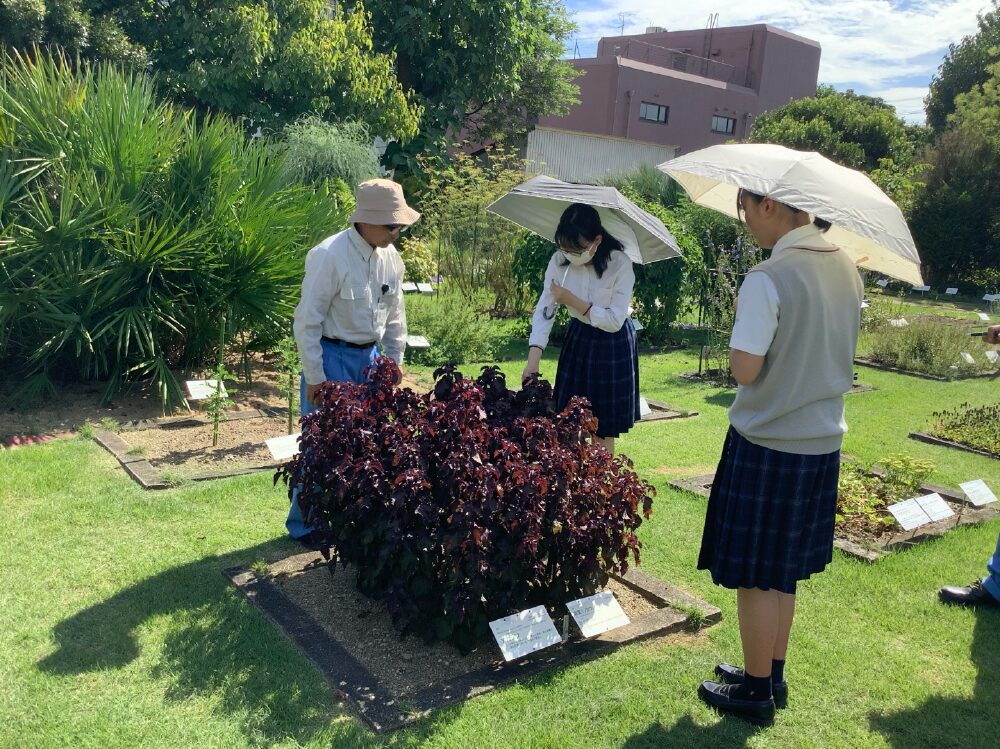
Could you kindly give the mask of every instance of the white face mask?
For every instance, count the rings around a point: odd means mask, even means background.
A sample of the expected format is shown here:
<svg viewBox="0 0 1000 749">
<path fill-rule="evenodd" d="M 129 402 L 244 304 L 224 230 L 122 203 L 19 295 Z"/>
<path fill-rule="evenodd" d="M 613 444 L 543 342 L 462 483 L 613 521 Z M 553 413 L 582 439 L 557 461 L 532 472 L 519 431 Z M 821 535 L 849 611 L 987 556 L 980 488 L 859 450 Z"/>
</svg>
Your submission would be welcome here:
<svg viewBox="0 0 1000 749">
<path fill-rule="evenodd" d="M 561 252 L 566 261 L 575 266 L 581 266 L 585 265 L 591 261 L 595 253 L 592 250 L 578 254 L 574 254 L 563 252 Z"/>
<path fill-rule="evenodd" d="M 590 262 L 593 258 L 597 249 L 597 243 L 596 238 L 586 250 L 580 253 L 569 253 L 561 251 L 566 261 L 575 266 L 583 266 Z"/>
</svg>

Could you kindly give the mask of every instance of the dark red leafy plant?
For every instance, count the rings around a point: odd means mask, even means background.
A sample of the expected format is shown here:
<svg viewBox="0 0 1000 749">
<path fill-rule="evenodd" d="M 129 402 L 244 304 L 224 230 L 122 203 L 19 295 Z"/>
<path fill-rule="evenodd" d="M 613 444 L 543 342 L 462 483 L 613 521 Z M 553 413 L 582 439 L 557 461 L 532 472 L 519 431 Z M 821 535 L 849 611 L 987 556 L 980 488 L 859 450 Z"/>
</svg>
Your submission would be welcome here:
<svg viewBox="0 0 1000 749">
<path fill-rule="evenodd" d="M 338 560 L 356 570 L 359 591 L 384 601 L 398 630 L 450 641 L 466 651 L 486 637 L 490 620 L 539 604 L 553 606 L 600 590 L 610 572 L 625 573 L 631 557 L 638 565 L 641 545 L 634 532 L 650 513 L 654 488 L 636 476 L 630 459 L 620 455 L 611 459 L 604 448 L 591 442 L 597 424 L 585 399 L 574 398 L 562 413 L 553 412 L 551 385 L 536 378 L 514 393 L 496 367 L 484 367 L 478 380 L 467 379 L 451 364 L 436 370 L 434 392 L 422 396 L 396 386 L 399 369 L 391 359 L 381 358 L 373 366 L 368 384 L 331 383 L 321 388 L 321 409 L 302 420 L 301 453 L 277 472 L 290 487 L 301 486 L 299 500 L 305 521 L 322 532 L 328 545 L 324 551 L 333 572 Z"/>
</svg>

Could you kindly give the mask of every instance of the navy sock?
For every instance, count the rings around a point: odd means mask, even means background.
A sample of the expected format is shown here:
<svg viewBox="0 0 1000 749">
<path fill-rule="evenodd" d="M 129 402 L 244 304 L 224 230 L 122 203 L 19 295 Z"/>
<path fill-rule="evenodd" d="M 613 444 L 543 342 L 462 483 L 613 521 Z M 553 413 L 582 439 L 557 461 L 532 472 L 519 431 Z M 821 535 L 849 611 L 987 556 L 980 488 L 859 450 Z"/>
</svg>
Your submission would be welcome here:
<svg viewBox="0 0 1000 749">
<path fill-rule="evenodd" d="M 732 695 L 738 699 L 753 700 L 769 700 L 772 696 L 772 679 L 770 676 L 764 677 L 756 677 L 746 674 L 744 682 L 732 691 Z"/>
<path fill-rule="evenodd" d="M 772 671 L 771 676 L 773 685 L 784 681 L 784 672 L 785 660 L 778 660 L 774 659 L 772 662 Z"/>
</svg>

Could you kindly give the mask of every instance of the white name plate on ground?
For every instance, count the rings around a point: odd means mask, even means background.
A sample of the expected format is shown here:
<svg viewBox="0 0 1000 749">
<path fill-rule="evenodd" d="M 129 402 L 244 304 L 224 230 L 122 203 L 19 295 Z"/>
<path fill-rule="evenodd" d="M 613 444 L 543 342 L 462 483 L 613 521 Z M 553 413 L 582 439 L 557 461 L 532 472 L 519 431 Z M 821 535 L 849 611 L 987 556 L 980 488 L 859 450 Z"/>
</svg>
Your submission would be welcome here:
<svg viewBox="0 0 1000 749">
<path fill-rule="evenodd" d="M 987 294 L 982 297 L 983 301 L 991 302 L 996 301 L 1000 296 L 1000 295 Z"/>
<path fill-rule="evenodd" d="M 988 350 L 984 352 L 986 357 L 991 363 L 996 364 L 1000 363 L 1000 353 L 995 350 Z"/>
<path fill-rule="evenodd" d="M 407 348 L 422 349 L 426 349 L 430 348 L 430 343 L 426 337 L 422 336 L 411 335 L 407 337 L 406 344 Z"/>
<path fill-rule="evenodd" d="M 299 453 L 299 445 L 298 441 L 301 433 L 295 433 L 288 435 L 267 439 L 265 442 L 274 460 L 281 461 L 287 460 L 293 457 Z"/>
<path fill-rule="evenodd" d="M 409 282 L 403 282 L 401 285 L 401 289 L 405 295 L 405 293 L 414 293 L 418 291 L 417 283 Z"/>
<path fill-rule="evenodd" d="M 561 637 L 550 617 L 543 606 L 537 606 L 530 609 L 490 622 L 490 628 L 499 647 L 506 661 L 513 660 L 561 642 Z"/>
<path fill-rule="evenodd" d="M 982 321 L 989 321 L 990 319 L 989 315 L 985 313 L 981 312 L 980 312 L 978 313 L 977 313 L 979 317 Z"/>
<path fill-rule="evenodd" d="M 210 398 L 215 395 L 218 383 L 216 380 L 195 380 L 186 382 L 186 386 L 191 400 L 198 400 Z M 227 392 L 223 383 L 220 393 L 222 397 L 227 397 Z"/>
<path fill-rule="evenodd" d="M 961 354 L 962 360 L 971 365 L 975 364 L 975 360 L 970 353 L 966 352 L 962 352 Z"/>
<path fill-rule="evenodd" d="M 885 279 L 881 279 L 875 282 L 877 283 L 875 284 L 883 288 L 887 287 L 889 283 L 889 281 Z"/>
<path fill-rule="evenodd" d="M 900 318 L 898 319 L 891 319 L 888 321 L 891 327 L 904 327 L 908 326 L 908 321 L 904 318 Z"/>
<path fill-rule="evenodd" d="M 631 318 L 633 325 L 635 331 L 638 332 L 644 329 L 644 327 L 641 322 L 640 322 L 634 318 Z"/>
<path fill-rule="evenodd" d="M 434 290 L 430 283 L 418 283 L 417 288 L 420 293 L 430 295 L 434 294 Z"/>
<path fill-rule="evenodd" d="M 640 418 L 652 413 L 652 411 L 648 404 L 647 400 L 643 397 L 640 397 L 640 403 L 639 401 L 640 409 Z"/>
<path fill-rule="evenodd" d="M 630 620 L 624 612 L 611 591 L 603 591 L 594 595 L 569 602 L 565 605 L 576 622 L 585 638 L 593 637 L 613 629 L 629 624 Z"/>
<path fill-rule="evenodd" d="M 997 502 L 997 498 L 984 481 L 980 479 L 960 484 L 960 487 L 974 506 L 981 506 L 995 502 Z"/>
<path fill-rule="evenodd" d="M 934 493 L 925 496 L 906 500 L 890 506 L 886 508 L 897 520 L 904 530 L 912 530 L 925 524 L 953 516 L 955 514 L 939 494 Z"/>
<path fill-rule="evenodd" d="M 930 291 L 930 286 L 923 285 L 921 286 L 914 285 L 912 288 L 914 291 L 925 292 Z"/>
<path fill-rule="evenodd" d="M 947 295 L 957 295 L 958 291 L 958 287 L 950 287 L 946 289 L 944 293 Z"/>
</svg>

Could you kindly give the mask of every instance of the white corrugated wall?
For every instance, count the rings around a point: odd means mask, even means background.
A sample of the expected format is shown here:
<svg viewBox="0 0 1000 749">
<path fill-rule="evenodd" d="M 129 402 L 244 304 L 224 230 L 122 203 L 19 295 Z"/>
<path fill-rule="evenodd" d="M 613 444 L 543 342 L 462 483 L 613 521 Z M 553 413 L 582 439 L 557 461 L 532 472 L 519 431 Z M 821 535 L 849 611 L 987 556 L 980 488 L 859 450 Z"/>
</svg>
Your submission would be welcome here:
<svg viewBox="0 0 1000 749">
<path fill-rule="evenodd" d="M 528 171 L 540 173 L 568 181 L 579 182 L 594 182 L 610 175 L 632 171 L 644 164 L 654 166 L 675 157 L 677 148 L 621 139 L 546 128 L 537 128 L 528 134 L 526 155 Z"/>
</svg>

